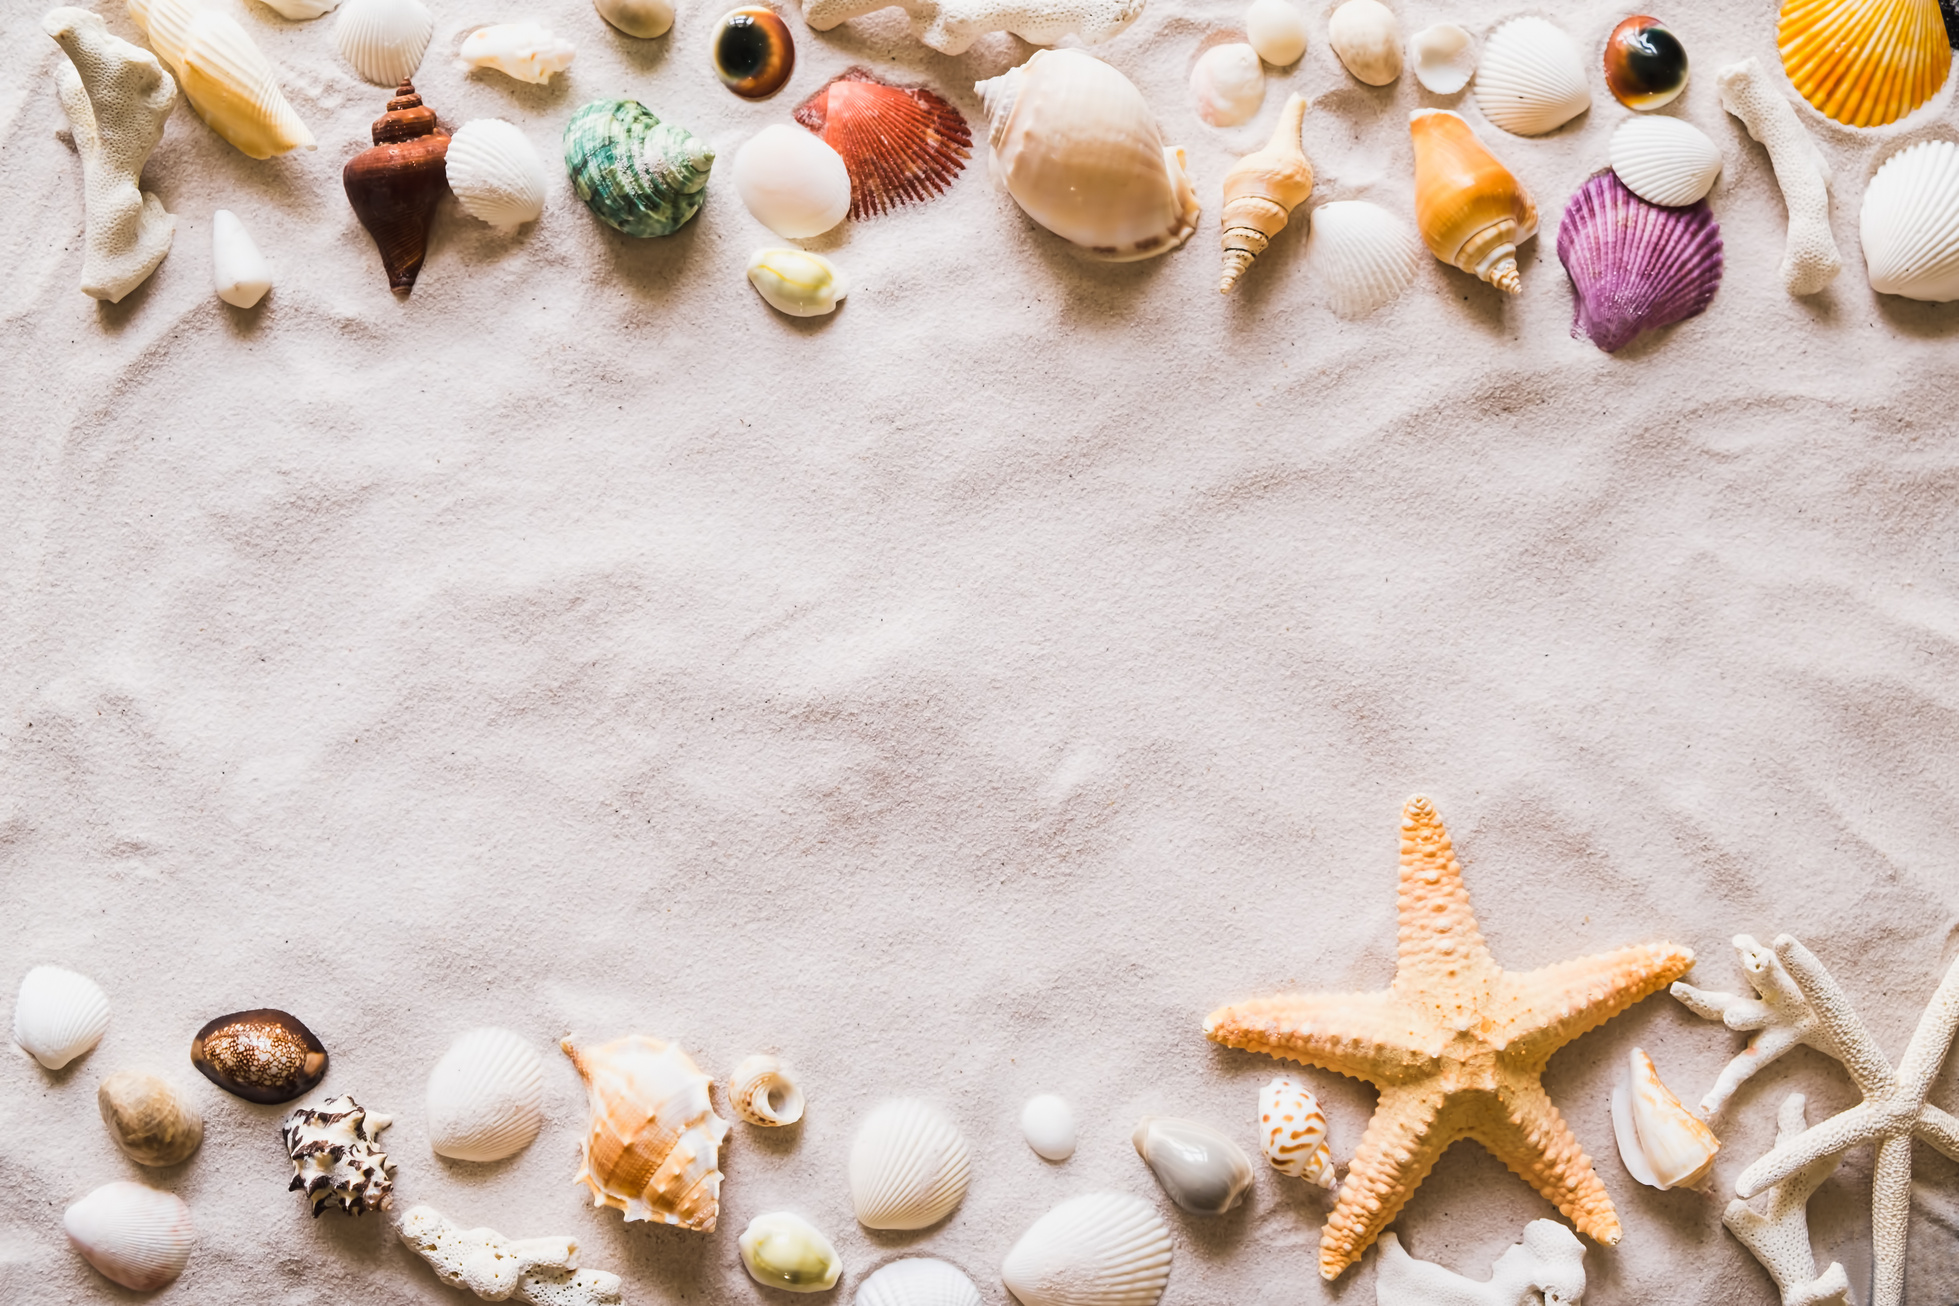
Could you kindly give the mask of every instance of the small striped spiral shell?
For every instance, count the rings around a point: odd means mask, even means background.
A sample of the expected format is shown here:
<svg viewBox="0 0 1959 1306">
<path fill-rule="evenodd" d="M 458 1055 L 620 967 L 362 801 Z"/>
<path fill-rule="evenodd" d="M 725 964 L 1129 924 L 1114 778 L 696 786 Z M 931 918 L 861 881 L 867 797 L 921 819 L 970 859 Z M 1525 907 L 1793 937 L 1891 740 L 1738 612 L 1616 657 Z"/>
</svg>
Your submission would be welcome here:
<svg viewBox="0 0 1959 1306">
<path fill-rule="evenodd" d="M 1264 1149 L 1273 1166 L 1284 1174 L 1306 1179 L 1328 1189 L 1334 1189 L 1338 1183 L 1326 1141 L 1326 1120 L 1314 1096 L 1295 1080 L 1282 1076 L 1268 1083 L 1261 1092 L 1260 1127 Z"/>
</svg>

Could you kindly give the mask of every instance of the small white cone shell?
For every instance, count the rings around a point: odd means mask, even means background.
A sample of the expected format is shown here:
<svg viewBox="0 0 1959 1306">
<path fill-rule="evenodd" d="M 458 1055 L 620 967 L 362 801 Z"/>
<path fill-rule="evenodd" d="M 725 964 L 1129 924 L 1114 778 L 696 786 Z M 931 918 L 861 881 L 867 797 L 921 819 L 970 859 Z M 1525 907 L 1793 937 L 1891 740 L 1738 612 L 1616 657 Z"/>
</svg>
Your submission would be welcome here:
<svg viewBox="0 0 1959 1306">
<path fill-rule="evenodd" d="M 539 1052 L 519 1035 L 506 1029 L 480 1028 L 459 1036 L 430 1073 L 426 1101 L 431 1147 L 437 1154 L 462 1161 L 489 1162 L 513 1155 L 533 1142 L 542 1124 L 543 1064 Z"/>
<path fill-rule="evenodd" d="M 87 977 L 59 967 L 41 966 L 31 969 L 23 979 L 17 997 L 14 1024 L 14 1041 L 48 1069 L 60 1069 L 95 1046 L 106 1030 L 110 1015 L 109 999 L 100 987 Z"/>
<path fill-rule="evenodd" d="M 1722 155 L 1713 141 L 1691 123 L 1662 115 L 1629 118 L 1616 129 L 1609 145 L 1609 162 L 1615 174 L 1634 194 L 1650 203 L 1674 207 L 1692 204 L 1706 196 L 1722 170 Z"/>
<path fill-rule="evenodd" d="M 765 127 L 737 150 L 733 166 L 734 185 L 752 216 L 775 233 L 789 239 L 809 238 L 830 230 L 848 215 L 850 200 L 849 173 L 840 155 L 817 135 L 801 127 L 777 123 Z"/>
<path fill-rule="evenodd" d="M 1265 95 L 1263 62 L 1250 44 L 1232 43 L 1212 47 L 1201 55 L 1192 71 L 1190 82 L 1192 101 L 1198 116 L 1213 127 L 1229 127 L 1244 123 L 1256 115 Z"/>
<path fill-rule="evenodd" d="M 1308 45 L 1308 35 L 1303 13 L 1291 0 L 1254 0 L 1247 10 L 1245 22 L 1248 41 L 1264 62 L 1280 68 L 1289 67 L 1302 57 Z"/>
<path fill-rule="evenodd" d="M 1023 1306 L 1155 1306 L 1169 1279 L 1173 1248 L 1167 1227 L 1146 1202 L 1124 1193 L 1092 1193 L 1061 1203 L 1031 1226 L 1010 1251 L 1002 1267 L 1002 1280 Z"/>
<path fill-rule="evenodd" d="M 420 0 L 345 0 L 335 21 L 333 38 L 339 54 L 368 82 L 392 88 L 413 75 L 420 66 L 434 31 L 433 14 Z"/>
<path fill-rule="evenodd" d="M 125 1287 L 138 1292 L 154 1291 L 174 1281 L 184 1269 L 196 1239 L 188 1205 L 175 1195 L 126 1181 L 104 1185 L 67 1208 L 63 1220 L 65 1232 L 78 1252 L 104 1276 Z"/>
<path fill-rule="evenodd" d="M 1057 1162 L 1067 1160 L 1075 1151 L 1077 1140 L 1076 1120 L 1070 1105 L 1062 1098 L 1053 1094 L 1041 1094 L 1027 1100 L 1019 1120 L 1023 1134 L 1030 1147 L 1044 1159 Z"/>
<path fill-rule="evenodd" d="M 446 175 L 451 190 L 466 213 L 494 227 L 509 229 L 537 219 L 545 206 L 550 175 L 541 156 L 521 129 L 501 119 L 470 120 L 454 132 L 446 156 Z"/>
<path fill-rule="evenodd" d="M 878 1270 L 861 1283 L 854 1298 L 854 1306 L 982 1306 L 983 1299 L 975 1284 L 957 1267 L 939 1259 L 919 1257 L 893 1262 Z"/>
<path fill-rule="evenodd" d="M 858 1221 L 869 1228 L 891 1230 L 925 1229 L 945 1218 L 963 1200 L 970 1177 L 970 1148 L 949 1115 L 934 1105 L 915 1099 L 897 1099 L 878 1106 L 860 1128 L 853 1143 L 848 1167 L 850 1190 Z"/>
<path fill-rule="evenodd" d="M 1704 1123 L 1692 1115 L 1661 1080 L 1652 1059 L 1640 1048 L 1633 1048 L 1613 1091 L 1610 1104 L 1617 1144 L 1626 1169 L 1640 1183 L 1665 1191 L 1678 1186 L 1698 1186 L 1710 1169 L 1720 1144 Z"/>
<path fill-rule="evenodd" d="M 1574 41 L 1566 32 L 1541 17 L 1522 17 L 1503 24 L 1486 40 L 1475 78 L 1474 95 L 1483 114 L 1496 126 L 1517 135 L 1532 136 L 1551 132 L 1589 109 L 1591 100 L 1584 62 Z"/>
<path fill-rule="evenodd" d="M 1451 95 L 1461 91 L 1468 83 L 1476 68 L 1476 56 L 1473 38 L 1465 29 L 1453 23 L 1442 23 L 1422 29 L 1409 39 L 1409 56 L 1416 78 L 1424 88 L 1435 94 Z"/>
<path fill-rule="evenodd" d="M 214 288 L 219 298 L 227 304 L 243 309 L 254 308 L 272 286 L 272 273 L 270 265 L 239 219 L 228 210 L 219 209 L 213 214 L 212 231 Z"/>
<path fill-rule="evenodd" d="M 1930 302 L 1948 302 L 1959 298 L 1959 145 L 1942 139 L 1915 144 L 1887 159 L 1867 186 L 1860 211 L 1860 235 L 1870 283 L 1877 292 Z"/>
<path fill-rule="evenodd" d="M 1367 201 L 1333 201 L 1311 211 L 1307 240 L 1308 276 L 1325 287 L 1330 308 L 1339 316 L 1350 319 L 1363 317 L 1393 302 L 1413 283 L 1422 264 L 1423 251 L 1410 225 L 1389 211 Z"/>
</svg>

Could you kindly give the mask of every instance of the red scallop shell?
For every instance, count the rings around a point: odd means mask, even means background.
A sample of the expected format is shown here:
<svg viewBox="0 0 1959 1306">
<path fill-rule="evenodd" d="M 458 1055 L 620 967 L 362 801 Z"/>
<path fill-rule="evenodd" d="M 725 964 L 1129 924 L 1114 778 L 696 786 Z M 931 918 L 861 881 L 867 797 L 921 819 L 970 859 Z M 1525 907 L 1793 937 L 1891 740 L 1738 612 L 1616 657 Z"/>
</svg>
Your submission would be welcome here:
<svg viewBox="0 0 1959 1306">
<path fill-rule="evenodd" d="M 970 155 L 971 135 L 965 120 L 954 106 L 927 89 L 890 86 L 863 68 L 852 68 L 824 86 L 793 112 L 796 121 L 818 135 L 842 157 L 851 180 L 851 219 L 875 216 L 904 203 L 921 202 L 942 193 L 963 168 Z"/>
</svg>

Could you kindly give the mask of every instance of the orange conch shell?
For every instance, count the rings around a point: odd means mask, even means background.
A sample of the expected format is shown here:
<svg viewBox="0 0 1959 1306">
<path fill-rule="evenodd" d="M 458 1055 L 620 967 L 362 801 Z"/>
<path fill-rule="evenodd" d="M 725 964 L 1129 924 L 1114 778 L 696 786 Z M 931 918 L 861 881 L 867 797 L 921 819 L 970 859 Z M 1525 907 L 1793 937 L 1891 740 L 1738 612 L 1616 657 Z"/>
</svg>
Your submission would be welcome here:
<svg viewBox="0 0 1959 1306">
<path fill-rule="evenodd" d="M 1410 125 L 1415 157 L 1417 223 L 1425 242 L 1438 259 L 1473 275 L 1512 295 L 1521 292 L 1521 283 L 1515 257 L 1517 245 L 1537 234 L 1538 218 L 1534 200 L 1515 176 L 1485 147 L 1462 118 L 1449 111 L 1426 109 L 1413 112 Z"/>
<path fill-rule="evenodd" d="M 679 1047 L 643 1036 L 627 1036 L 594 1048 L 580 1048 L 569 1036 L 560 1042 L 586 1083 L 591 1116 L 583 1148 L 583 1165 L 576 1179 L 591 1188 L 595 1205 L 622 1209 L 626 1221 L 649 1220 L 704 1232 L 714 1230 L 718 1211 L 718 1146 L 731 1126 L 712 1111 L 709 1079 Z"/>
<path fill-rule="evenodd" d="M 1938 0 L 1784 0 L 1778 23 L 1777 40 L 1785 71 L 1798 92 L 1821 113 L 1848 126 L 1869 127 L 1890 124 L 1921 106 L 1941 88 L 1952 65 L 1952 51 Z"/>
</svg>

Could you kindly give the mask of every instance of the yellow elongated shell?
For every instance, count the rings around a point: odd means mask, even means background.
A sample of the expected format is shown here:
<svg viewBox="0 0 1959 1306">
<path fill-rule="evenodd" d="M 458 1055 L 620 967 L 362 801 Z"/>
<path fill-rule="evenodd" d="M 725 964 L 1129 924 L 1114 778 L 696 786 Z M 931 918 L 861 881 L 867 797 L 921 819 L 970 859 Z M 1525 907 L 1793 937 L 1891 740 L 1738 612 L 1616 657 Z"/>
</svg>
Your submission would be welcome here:
<svg viewBox="0 0 1959 1306">
<path fill-rule="evenodd" d="M 1663 1191 L 1678 1186 L 1699 1187 L 1709 1174 L 1721 1144 L 1705 1123 L 1691 1113 L 1661 1079 L 1651 1057 L 1636 1047 L 1629 1054 L 1627 1070 L 1614 1090 L 1611 1103 L 1615 1132 L 1622 1159 L 1634 1179 Z"/>
<path fill-rule="evenodd" d="M 1867 127 L 1891 123 L 1920 107 L 1938 91 L 1949 73 L 1953 56 L 1937 0 L 1786 0 L 1780 11 L 1777 39 L 1785 71 L 1798 92 L 1824 115 L 1850 126 Z"/>
<path fill-rule="evenodd" d="M 1522 289 L 1515 258 L 1516 245 L 1536 234 L 1538 218 L 1534 200 L 1514 175 L 1479 141 L 1463 118 L 1446 110 L 1417 110 L 1410 116 L 1415 158 L 1417 224 L 1424 241 L 1437 258 L 1515 295 Z"/>
<path fill-rule="evenodd" d="M 249 157 L 262 160 L 300 148 L 315 149 L 316 140 L 281 92 L 274 67 L 241 25 L 225 13 L 202 7 L 198 0 L 129 0 L 129 10 L 159 56 L 168 64 L 196 112 L 214 131 Z"/>
<path fill-rule="evenodd" d="M 676 1046 L 642 1036 L 629 1036 L 592 1048 L 579 1047 L 570 1036 L 560 1043 L 586 1083 L 590 1112 L 581 1170 L 574 1180 L 588 1185 L 595 1205 L 623 1210 L 625 1221 L 646 1220 L 704 1232 L 714 1230 L 718 1212 L 718 1147 L 730 1126 L 712 1111 L 708 1077 Z"/>
<path fill-rule="evenodd" d="M 1288 223 L 1291 212 L 1311 196 L 1315 173 L 1301 146 L 1301 130 L 1308 101 L 1296 93 L 1287 100 L 1270 142 L 1262 149 L 1241 159 L 1227 174 L 1223 184 L 1222 234 L 1223 264 L 1219 293 L 1229 293 L 1252 262 Z"/>
</svg>

